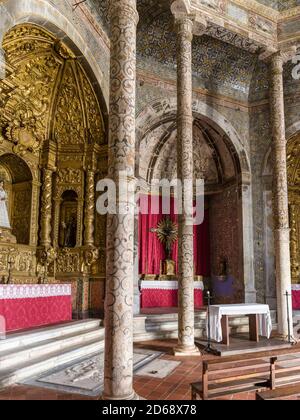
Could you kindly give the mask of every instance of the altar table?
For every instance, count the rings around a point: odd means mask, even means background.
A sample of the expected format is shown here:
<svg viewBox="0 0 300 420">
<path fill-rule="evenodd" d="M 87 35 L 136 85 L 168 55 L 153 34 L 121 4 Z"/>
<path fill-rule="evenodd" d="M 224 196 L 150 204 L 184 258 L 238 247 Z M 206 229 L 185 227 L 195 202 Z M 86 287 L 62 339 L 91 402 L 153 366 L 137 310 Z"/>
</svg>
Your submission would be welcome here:
<svg viewBox="0 0 300 420">
<path fill-rule="evenodd" d="M 292 284 L 292 304 L 293 310 L 300 310 L 300 284 Z"/>
<path fill-rule="evenodd" d="M 6 331 L 13 331 L 58 323 L 72 320 L 72 309 L 71 284 L 46 284 L 44 285 L 0 285 L 0 315 L 4 318 L 6 326 Z"/>
<path fill-rule="evenodd" d="M 250 340 L 258 342 L 259 340 L 259 336 L 263 336 L 270 338 L 272 330 L 272 323 L 270 309 L 268 305 L 254 304 L 235 304 L 233 305 L 212 305 L 210 308 L 210 329 L 211 339 L 224 344 L 229 345 L 229 331 L 228 318 L 231 317 L 248 316 L 250 323 Z"/>
<path fill-rule="evenodd" d="M 167 307 L 178 307 L 178 281 L 141 281 L 141 308 Z M 204 290 L 203 282 L 199 281 L 194 281 L 194 303 L 196 308 L 199 308 L 203 306 L 203 288 Z"/>
</svg>

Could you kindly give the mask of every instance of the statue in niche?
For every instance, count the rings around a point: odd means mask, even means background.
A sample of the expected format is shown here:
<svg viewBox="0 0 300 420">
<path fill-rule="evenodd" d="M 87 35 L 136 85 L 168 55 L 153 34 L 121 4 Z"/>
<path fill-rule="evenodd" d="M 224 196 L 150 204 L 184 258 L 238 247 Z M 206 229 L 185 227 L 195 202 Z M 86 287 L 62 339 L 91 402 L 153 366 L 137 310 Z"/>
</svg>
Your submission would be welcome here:
<svg viewBox="0 0 300 420">
<path fill-rule="evenodd" d="M 222 277 L 227 277 L 229 274 L 229 262 L 227 257 L 222 257 L 224 258 L 220 258 L 219 267 L 219 276 Z"/>
<path fill-rule="evenodd" d="M 4 180 L 0 180 L 0 228 L 11 229 L 8 213 L 7 205 L 7 201 L 8 199 L 7 194 L 4 188 Z"/>
<path fill-rule="evenodd" d="M 67 248 L 75 248 L 77 239 L 76 237 L 77 235 L 77 224 L 76 217 L 73 213 L 73 215 L 71 215 L 68 221 L 69 222 L 63 222 L 62 227 L 63 225 L 64 233 L 64 247 Z"/>
<path fill-rule="evenodd" d="M 17 243 L 16 238 L 11 232 L 11 227 L 9 219 L 7 204 L 8 197 L 6 192 L 4 188 L 4 181 L 2 178 L 0 181 L 0 242 L 9 243 Z"/>
</svg>

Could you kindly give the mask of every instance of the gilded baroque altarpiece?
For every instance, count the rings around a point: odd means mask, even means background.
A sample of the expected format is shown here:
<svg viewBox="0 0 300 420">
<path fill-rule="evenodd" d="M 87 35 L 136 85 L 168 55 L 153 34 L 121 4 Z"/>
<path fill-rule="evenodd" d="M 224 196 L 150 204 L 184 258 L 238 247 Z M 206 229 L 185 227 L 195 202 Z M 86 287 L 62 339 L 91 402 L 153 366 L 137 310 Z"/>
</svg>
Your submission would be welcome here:
<svg viewBox="0 0 300 420">
<path fill-rule="evenodd" d="M 290 225 L 291 233 L 290 239 L 291 249 L 291 256 L 292 278 L 293 283 L 300 283 L 300 136 L 298 134 L 288 142 L 288 154 L 287 158 L 288 172 L 289 196 Z"/>
<path fill-rule="evenodd" d="M 98 180 L 107 174 L 107 150 L 104 123 L 100 105 L 84 66 L 68 47 L 45 30 L 35 25 L 24 24 L 16 27 L 5 35 L 3 46 L 6 56 L 6 76 L 0 83 L 0 178 L 4 179 L 5 189 L 8 195 L 7 205 L 13 234 L 17 240 L 17 244 L 8 243 L 0 236 L 0 281 L 22 283 L 53 282 L 72 282 L 74 291 L 74 309 L 83 313 L 100 302 L 93 302 L 93 288 L 99 292 L 100 282 L 105 283 L 105 217 L 97 215 L 95 207 L 96 199 L 95 186 Z"/>
</svg>

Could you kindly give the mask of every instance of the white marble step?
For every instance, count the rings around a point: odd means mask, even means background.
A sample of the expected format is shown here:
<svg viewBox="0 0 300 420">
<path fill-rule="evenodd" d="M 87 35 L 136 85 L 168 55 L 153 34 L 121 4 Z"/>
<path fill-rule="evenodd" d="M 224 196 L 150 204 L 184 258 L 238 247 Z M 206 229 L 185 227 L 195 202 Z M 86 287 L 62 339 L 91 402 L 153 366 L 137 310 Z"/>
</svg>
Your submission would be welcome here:
<svg viewBox="0 0 300 420">
<path fill-rule="evenodd" d="M 144 329 L 142 323 L 137 323 L 135 319 L 137 328 L 134 331 L 134 342 L 161 339 L 176 339 L 178 336 L 178 314 L 176 313 L 162 314 L 151 314 L 145 315 Z M 206 311 L 197 311 L 195 314 L 195 337 L 200 339 L 205 337 L 206 333 Z M 229 319 L 231 330 L 236 333 L 247 333 L 249 330 L 249 322 L 247 317 L 236 317 Z M 271 310 L 271 314 L 274 328 L 276 328 L 276 312 Z"/>
<path fill-rule="evenodd" d="M 40 357 L 47 356 L 52 353 L 58 351 L 63 352 L 75 346 L 82 346 L 89 342 L 99 340 L 99 341 L 104 340 L 104 328 L 98 328 L 81 332 L 74 333 L 60 337 L 56 337 L 51 339 L 29 345 L 15 349 L 0 351 L 0 377 L 2 370 L 14 367 L 14 366 L 27 361 L 33 361 Z"/>
<path fill-rule="evenodd" d="M 5 340 L 0 340 L 0 353 L 6 351 L 21 348 L 19 347 L 31 346 L 37 343 L 39 343 L 53 339 L 71 335 L 72 334 L 80 334 L 81 332 L 90 331 L 97 328 L 101 325 L 101 320 L 97 319 L 90 319 L 86 320 L 74 321 L 52 326 L 38 328 L 31 330 L 14 333 L 9 333 Z"/>
<path fill-rule="evenodd" d="M 75 362 L 83 357 L 91 355 L 95 353 L 103 351 L 104 347 L 104 340 L 97 339 L 89 342 L 82 346 L 74 345 L 66 351 L 58 350 L 47 355 L 48 356 L 43 356 L 33 360 L 28 360 L 8 369 L 2 370 L 0 374 L 0 389 L 14 384 L 36 376 L 49 370 L 55 369 L 70 362 Z"/>
</svg>

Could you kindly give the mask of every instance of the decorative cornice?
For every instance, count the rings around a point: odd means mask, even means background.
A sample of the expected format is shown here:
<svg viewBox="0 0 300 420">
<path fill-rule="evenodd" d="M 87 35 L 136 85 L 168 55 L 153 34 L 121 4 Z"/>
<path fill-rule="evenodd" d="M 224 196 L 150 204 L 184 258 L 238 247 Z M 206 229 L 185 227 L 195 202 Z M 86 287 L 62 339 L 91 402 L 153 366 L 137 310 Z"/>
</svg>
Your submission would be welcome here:
<svg viewBox="0 0 300 420">
<path fill-rule="evenodd" d="M 299 16 L 300 19 L 300 6 L 297 6 L 297 7 L 290 9 L 284 11 L 280 13 L 279 20 L 280 21 L 292 18 L 298 16 Z"/>
<path fill-rule="evenodd" d="M 256 0 L 230 0 L 231 2 L 244 8 L 249 11 L 256 13 L 259 15 L 269 19 L 276 23 L 277 23 L 280 16 L 280 12 L 262 4 L 257 2 Z"/>
<path fill-rule="evenodd" d="M 282 48 L 272 52 L 271 50 L 267 51 L 263 53 L 259 56 L 260 59 L 268 62 L 275 58 L 281 60 L 282 64 L 284 64 L 291 60 L 296 54 L 297 52 L 297 47 L 295 46 L 291 46 L 287 48 Z"/>
</svg>

